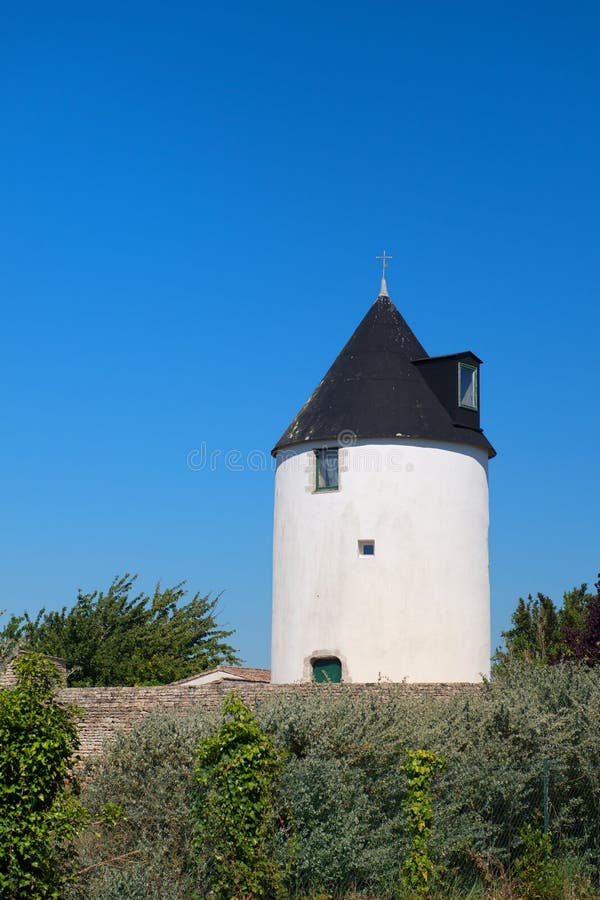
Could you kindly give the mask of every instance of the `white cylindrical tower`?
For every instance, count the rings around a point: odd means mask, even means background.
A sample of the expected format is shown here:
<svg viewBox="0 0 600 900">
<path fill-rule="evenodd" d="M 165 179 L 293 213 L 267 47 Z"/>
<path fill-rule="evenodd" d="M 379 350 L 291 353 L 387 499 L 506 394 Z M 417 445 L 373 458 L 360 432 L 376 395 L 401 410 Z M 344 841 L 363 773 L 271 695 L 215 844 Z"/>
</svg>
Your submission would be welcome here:
<svg viewBox="0 0 600 900">
<path fill-rule="evenodd" d="M 490 646 L 488 550 L 488 495 L 487 464 L 494 451 L 479 426 L 479 359 L 469 351 L 441 357 L 429 357 L 383 290 L 319 386 L 276 445 L 273 591 L 272 682 L 318 681 L 371 682 L 379 680 L 423 682 L 475 682 L 489 672 Z"/>
</svg>

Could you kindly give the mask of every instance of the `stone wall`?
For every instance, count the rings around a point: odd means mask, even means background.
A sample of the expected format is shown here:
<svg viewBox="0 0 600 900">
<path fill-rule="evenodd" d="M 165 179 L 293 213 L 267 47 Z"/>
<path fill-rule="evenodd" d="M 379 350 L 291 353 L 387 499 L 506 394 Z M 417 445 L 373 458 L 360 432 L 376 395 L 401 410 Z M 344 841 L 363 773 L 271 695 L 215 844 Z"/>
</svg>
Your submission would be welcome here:
<svg viewBox="0 0 600 900">
<path fill-rule="evenodd" d="M 392 692 L 403 691 L 409 696 L 430 697 L 443 701 L 463 692 L 477 691 L 481 685 L 469 683 L 435 684 L 345 684 L 337 685 L 244 683 L 238 681 L 207 684 L 199 686 L 171 685 L 152 687 L 63 688 L 58 695 L 61 703 L 78 707 L 81 711 L 80 726 L 81 749 L 80 756 L 84 759 L 97 752 L 120 731 L 127 731 L 151 713 L 158 710 L 175 710 L 184 714 L 196 709 L 214 710 L 220 707 L 226 694 L 235 689 L 251 706 L 273 697 L 309 696 L 313 693 L 326 691 L 335 696 L 354 697 L 367 694 L 389 696 Z"/>
<path fill-rule="evenodd" d="M 14 670 L 14 662 L 26 651 L 19 651 L 16 656 L 0 673 L 0 688 L 5 687 L 10 687 L 15 685 L 17 680 Z M 66 668 L 66 664 L 64 659 L 52 656 L 47 656 L 48 659 L 55 663 L 60 671 L 64 683 L 66 683 L 67 677 Z"/>
</svg>

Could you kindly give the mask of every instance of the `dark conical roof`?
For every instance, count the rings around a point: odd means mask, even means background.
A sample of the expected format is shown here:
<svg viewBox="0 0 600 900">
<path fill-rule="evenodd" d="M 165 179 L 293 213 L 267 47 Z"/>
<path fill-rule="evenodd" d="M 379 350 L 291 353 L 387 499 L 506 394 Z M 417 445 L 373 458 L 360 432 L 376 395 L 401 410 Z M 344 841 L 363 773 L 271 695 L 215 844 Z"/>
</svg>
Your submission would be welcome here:
<svg viewBox="0 0 600 900">
<path fill-rule="evenodd" d="M 402 437 L 469 444 L 485 448 L 492 457 L 495 452 L 480 429 L 462 427 L 454 424 L 448 412 L 412 360 L 425 359 L 428 355 L 389 297 L 382 294 L 375 301 L 316 389 L 276 444 L 273 452 L 309 441 L 335 442 L 339 440 Z"/>
</svg>

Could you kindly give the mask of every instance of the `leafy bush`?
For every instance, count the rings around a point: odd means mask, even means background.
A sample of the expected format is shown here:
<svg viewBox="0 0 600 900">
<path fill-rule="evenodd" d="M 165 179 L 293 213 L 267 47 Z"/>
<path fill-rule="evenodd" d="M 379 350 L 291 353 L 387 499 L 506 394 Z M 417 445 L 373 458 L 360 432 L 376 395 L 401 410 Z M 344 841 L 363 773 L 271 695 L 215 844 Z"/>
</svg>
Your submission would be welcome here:
<svg viewBox="0 0 600 900">
<path fill-rule="evenodd" d="M 403 864 L 403 879 L 408 891 L 419 897 L 429 896 L 433 887 L 436 868 L 431 858 L 429 844 L 433 814 L 432 807 L 431 784 L 433 775 L 443 764 L 442 759 L 429 751 L 423 750 L 416 750 L 408 752 L 404 768 L 408 779 L 407 794 L 403 802 L 403 808 L 406 818 L 407 829 L 411 838 L 410 850 Z"/>
<path fill-rule="evenodd" d="M 528 823 L 520 830 L 521 844 L 521 853 L 515 864 L 516 881 L 522 900 L 562 900 L 563 894 L 563 881 L 560 863 L 552 855 L 552 841 L 550 833 L 545 833 L 539 828 L 535 828 Z"/>
<path fill-rule="evenodd" d="M 84 824 L 86 814 L 74 795 L 73 764 L 78 743 L 74 711 L 57 705 L 55 695 L 63 680 L 56 665 L 40 654 L 30 653 L 20 657 L 14 665 L 17 681 L 15 688 L 0 690 L 0 895 L 19 900 L 61 896 L 61 887 L 69 876 L 72 857 L 71 841 Z"/>
<path fill-rule="evenodd" d="M 216 733 L 201 740 L 197 749 L 197 762 L 195 772 L 199 787 L 196 809 L 198 818 L 197 847 L 204 863 L 205 881 L 202 896 L 229 900 L 233 897 L 264 897 L 273 899 L 281 894 L 281 874 L 272 857 L 272 840 L 275 822 L 275 815 L 272 785 L 282 761 L 271 740 L 261 729 L 254 715 L 239 696 L 232 691 L 223 704 L 224 721 Z"/>
<path fill-rule="evenodd" d="M 309 758 L 305 759 L 290 759 L 279 783 L 279 794 L 288 809 L 294 828 L 291 859 L 288 846 L 281 847 L 280 864 L 288 863 L 288 887 L 299 893 L 317 889 L 323 892 L 349 890 L 368 879 L 369 853 L 374 850 L 372 836 L 377 830 L 372 802 L 365 790 L 365 785 L 343 760 Z"/>
<path fill-rule="evenodd" d="M 140 897 L 173 900 L 191 896 L 195 888 L 197 873 L 193 843 L 195 820 L 193 810 L 195 749 L 199 739 L 215 731 L 219 717 L 204 712 L 184 717 L 175 712 L 158 712 L 136 726 L 132 733 L 120 735 L 88 769 L 81 798 L 95 820 L 101 819 L 107 803 L 117 804 L 122 810 L 123 818 L 112 827 L 91 827 L 79 841 L 79 866 L 84 872 L 68 897 L 109 900 Z"/>
<path fill-rule="evenodd" d="M 553 834 L 552 854 L 560 860 L 565 883 L 584 885 L 589 864 L 596 878 L 600 846 L 600 671 L 586 666 L 531 667 L 510 664 L 501 678 L 445 702 L 414 695 L 408 687 L 384 685 L 364 694 L 337 692 L 325 684 L 313 693 L 282 697 L 266 695 L 256 708 L 257 721 L 284 757 L 284 766 L 274 786 L 278 808 L 287 811 L 274 844 L 289 896 L 309 896 L 319 891 L 338 897 L 351 892 L 380 899 L 399 896 L 398 878 L 411 847 L 404 804 L 407 796 L 407 772 L 402 769 L 407 749 L 419 748 L 444 757 L 446 764 L 433 783 L 429 850 L 432 863 L 445 869 L 448 883 L 441 896 L 467 896 L 508 885 L 524 850 L 523 825 L 534 821 L 542 806 L 544 762 L 550 761 L 550 823 Z M 193 849 L 194 749 L 199 740 L 215 733 L 221 718 L 200 713 L 186 719 L 162 712 L 119 740 L 94 771 L 83 795 L 97 818 L 107 801 L 122 805 L 125 821 L 112 830 L 101 828 L 99 840 L 89 833 L 82 849 L 81 868 L 122 853 L 133 854 L 119 863 L 122 871 L 100 867 L 85 874 L 87 898 L 138 897 L 188 898 L 203 885 L 204 862 L 195 860 Z M 574 896 L 587 896 L 582 886 Z"/>
</svg>

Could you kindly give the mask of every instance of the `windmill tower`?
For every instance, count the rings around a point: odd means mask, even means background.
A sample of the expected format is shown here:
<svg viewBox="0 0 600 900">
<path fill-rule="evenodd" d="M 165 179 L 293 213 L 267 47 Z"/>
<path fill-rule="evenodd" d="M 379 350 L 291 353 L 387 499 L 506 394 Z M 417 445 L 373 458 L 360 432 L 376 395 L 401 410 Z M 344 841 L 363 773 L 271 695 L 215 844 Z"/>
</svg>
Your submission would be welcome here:
<svg viewBox="0 0 600 900">
<path fill-rule="evenodd" d="M 272 450 L 276 460 L 273 562 L 272 681 L 278 683 L 317 680 L 346 681 L 476 682 L 489 672 L 490 646 L 488 547 L 488 459 L 496 454 L 480 427 L 480 359 L 469 351 L 430 358 L 390 299 L 384 276 L 378 297 L 325 376 Z"/>
</svg>

